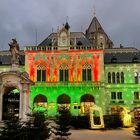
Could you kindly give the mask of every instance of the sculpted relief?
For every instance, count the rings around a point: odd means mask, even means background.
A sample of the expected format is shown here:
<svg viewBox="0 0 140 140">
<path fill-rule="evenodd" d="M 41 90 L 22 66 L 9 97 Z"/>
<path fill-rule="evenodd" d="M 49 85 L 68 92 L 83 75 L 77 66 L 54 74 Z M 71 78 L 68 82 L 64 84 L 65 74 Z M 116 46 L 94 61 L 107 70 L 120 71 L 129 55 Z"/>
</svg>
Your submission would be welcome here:
<svg viewBox="0 0 140 140">
<path fill-rule="evenodd" d="M 10 46 L 10 49 L 9 49 L 11 53 L 12 57 L 12 61 L 11 59 L 13 65 L 13 63 L 15 63 L 19 64 L 19 45 L 16 40 L 17 39 L 12 39 L 12 43 L 11 41 L 8 45 Z"/>
</svg>

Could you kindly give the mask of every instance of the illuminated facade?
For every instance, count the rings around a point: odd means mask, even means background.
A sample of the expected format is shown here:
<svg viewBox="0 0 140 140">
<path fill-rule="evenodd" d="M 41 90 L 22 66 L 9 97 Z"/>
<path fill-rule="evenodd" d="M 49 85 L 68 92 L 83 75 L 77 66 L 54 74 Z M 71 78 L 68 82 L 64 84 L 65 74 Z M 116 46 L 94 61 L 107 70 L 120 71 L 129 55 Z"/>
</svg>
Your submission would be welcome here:
<svg viewBox="0 0 140 140">
<path fill-rule="evenodd" d="M 96 17 L 94 17 L 91 22 L 85 34 L 81 32 L 70 32 L 70 27 L 68 23 L 64 25 L 55 33 L 50 34 L 46 39 L 37 46 L 26 46 L 24 52 L 26 54 L 21 54 L 21 65 L 20 64 L 21 71 L 26 71 L 29 75 L 30 79 L 35 82 L 35 85 L 31 87 L 30 92 L 30 107 L 34 110 L 48 110 L 48 116 L 54 116 L 59 111 L 60 107 L 65 106 L 70 109 L 72 115 L 83 115 L 89 112 L 89 108 L 94 105 L 101 107 L 104 115 L 122 111 L 123 107 L 135 113 L 135 117 L 139 117 L 139 112 L 138 108 L 140 103 L 140 53 L 138 49 L 132 48 L 113 48 L 113 43 L 108 37 L 101 26 Z M 8 69 L 8 65 L 3 65 L 2 60 L 2 54 L 1 56 L 1 62 L 0 71 L 3 71 L 4 69 Z M 25 61 L 23 57 L 23 56 L 25 56 Z"/>
</svg>

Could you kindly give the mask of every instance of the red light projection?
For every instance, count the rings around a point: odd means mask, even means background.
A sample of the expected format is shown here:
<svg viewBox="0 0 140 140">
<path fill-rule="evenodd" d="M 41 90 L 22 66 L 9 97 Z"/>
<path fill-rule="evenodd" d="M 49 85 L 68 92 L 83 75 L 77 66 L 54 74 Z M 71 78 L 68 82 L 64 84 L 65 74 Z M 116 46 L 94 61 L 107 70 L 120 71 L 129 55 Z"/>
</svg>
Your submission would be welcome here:
<svg viewBox="0 0 140 140">
<path fill-rule="evenodd" d="M 93 76 L 95 82 L 99 81 L 99 56 L 98 55 L 94 55 L 93 58 L 94 63 L 93 66 L 93 74 L 94 78 Z"/>
<path fill-rule="evenodd" d="M 70 81 L 73 82 L 74 80 L 73 74 L 74 70 L 74 55 L 72 55 L 71 58 L 71 62 L 70 75 Z"/>
<path fill-rule="evenodd" d="M 53 78 L 53 82 L 56 82 L 58 78 L 57 71 L 57 66 L 56 68 L 57 62 L 56 64 L 57 60 L 56 56 L 54 56 L 54 67 Z"/>
<path fill-rule="evenodd" d="M 76 68 L 77 72 L 76 77 L 76 81 L 79 82 L 80 80 L 81 74 L 81 70 L 79 66 L 79 59 L 80 59 L 79 55 L 76 55 Z"/>
<path fill-rule="evenodd" d="M 35 75 L 34 62 L 34 57 L 31 53 L 28 57 L 29 67 L 29 76 L 32 81 L 36 80 L 35 79 Z"/>
<path fill-rule="evenodd" d="M 84 57 L 85 51 L 81 50 L 75 50 L 61 51 L 59 50 L 52 53 L 51 51 L 45 51 L 40 55 L 45 55 L 47 60 L 41 60 L 39 59 L 36 63 L 35 60 L 35 56 L 41 52 L 39 51 L 26 51 L 26 53 L 28 57 L 28 70 L 30 77 L 31 80 L 35 81 L 35 67 L 41 64 L 46 66 L 46 78 L 47 76 L 46 82 L 57 82 L 59 79 L 59 66 L 64 63 L 68 65 L 69 69 L 69 81 L 73 83 L 75 79 L 78 83 L 79 82 L 81 81 L 82 69 L 82 64 L 83 66 L 86 62 L 92 66 L 92 73 L 93 77 L 92 78 L 94 82 L 96 82 L 100 80 L 99 78 L 100 70 L 100 59 L 99 54 L 101 54 L 104 52 L 100 50 L 89 50 L 85 52 L 91 54 L 92 54 L 92 58 L 90 57 Z M 67 58 L 62 58 L 59 62 L 57 56 L 62 54 L 64 53 L 69 56 L 70 56 L 70 63 Z M 51 56 L 53 55 L 53 57 Z M 50 75 L 52 74 L 52 76 Z M 51 72 L 52 70 L 52 73 Z"/>
<path fill-rule="evenodd" d="M 51 58 L 49 57 L 47 57 L 48 62 L 47 69 L 47 77 L 46 75 L 47 78 L 48 83 L 50 80 L 50 70 Z"/>
</svg>

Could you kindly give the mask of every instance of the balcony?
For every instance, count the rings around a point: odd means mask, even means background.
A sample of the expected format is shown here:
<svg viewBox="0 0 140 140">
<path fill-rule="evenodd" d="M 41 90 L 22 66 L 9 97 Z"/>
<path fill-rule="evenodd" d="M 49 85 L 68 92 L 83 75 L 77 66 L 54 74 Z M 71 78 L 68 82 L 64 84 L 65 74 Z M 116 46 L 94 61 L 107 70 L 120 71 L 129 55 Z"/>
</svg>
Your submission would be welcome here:
<svg viewBox="0 0 140 140">
<path fill-rule="evenodd" d="M 89 46 L 82 46 L 84 45 L 79 46 L 73 45 L 69 45 L 71 46 L 27 46 L 25 47 L 25 51 L 49 51 L 64 50 L 93 50 L 94 48 L 95 47 L 91 45 Z"/>
<path fill-rule="evenodd" d="M 89 81 L 85 82 L 37 82 L 36 81 L 35 86 L 39 86 L 54 87 L 61 87 L 59 86 L 64 87 L 94 87 L 99 89 L 102 85 L 101 82 L 94 82 Z"/>
</svg>

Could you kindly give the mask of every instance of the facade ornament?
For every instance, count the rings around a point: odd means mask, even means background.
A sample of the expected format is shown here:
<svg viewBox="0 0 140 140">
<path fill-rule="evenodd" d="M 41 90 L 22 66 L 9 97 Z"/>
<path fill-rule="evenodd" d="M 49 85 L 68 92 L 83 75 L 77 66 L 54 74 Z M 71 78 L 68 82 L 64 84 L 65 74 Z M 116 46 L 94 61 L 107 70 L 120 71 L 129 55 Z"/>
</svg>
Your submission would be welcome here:
<svg viewBox="0 0 140 140">
<path fill-rule="evenodd" d="M 17 39 L 12 39 L 12 43 L 11 41 L 8 45 L 10 46 L 9 52 L 10 51 L 12 56 L 11 63 L 14 64 L 19 64 L 19 45 L 16 40 Z"/>
</svg>

